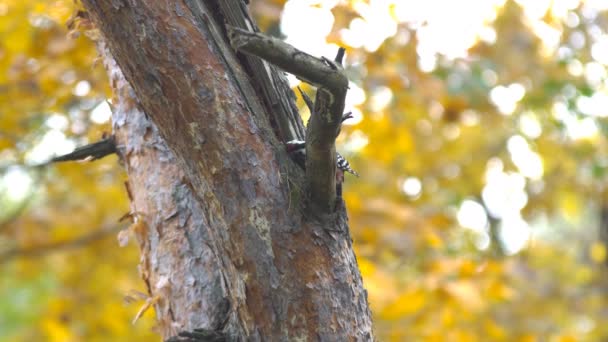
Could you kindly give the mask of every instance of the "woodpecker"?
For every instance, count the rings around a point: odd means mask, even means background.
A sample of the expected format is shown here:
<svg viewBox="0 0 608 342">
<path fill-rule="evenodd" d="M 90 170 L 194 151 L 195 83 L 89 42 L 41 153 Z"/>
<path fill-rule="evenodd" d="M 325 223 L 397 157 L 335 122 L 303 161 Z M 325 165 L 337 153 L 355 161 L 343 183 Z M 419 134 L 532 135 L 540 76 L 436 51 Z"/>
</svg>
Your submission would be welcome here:
<svg viewBox="0 0 608 342">
<path fill-rule="evenodd" d="M 305 141 L 299 140 L 291 140 L 286 143 L 286 147 L 287 151 L 292 157 L 301 167 L 305 168 L 306 158 L 306 154 Z M 349 163 L 343 156 L 336 152 L 336 157 L 337 171 L 336 178 L 339 183 L 342 183 L 344 179 L 344 172 L 347 172 L 359 177 L 358 173 L 351 168 Z"/>
</svg>

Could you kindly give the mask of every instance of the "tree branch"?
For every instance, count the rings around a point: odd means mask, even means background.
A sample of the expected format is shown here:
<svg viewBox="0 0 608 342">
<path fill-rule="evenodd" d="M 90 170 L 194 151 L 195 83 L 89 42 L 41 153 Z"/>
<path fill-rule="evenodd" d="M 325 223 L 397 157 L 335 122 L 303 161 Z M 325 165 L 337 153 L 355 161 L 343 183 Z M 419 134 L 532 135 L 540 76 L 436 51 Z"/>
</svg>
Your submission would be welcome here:
<svg viewBox="0 0 608 342">
<path fill-rule="evenodd" d="M 74 249 L 104 238 L 109 235 L 117 232 L 124 227 L 121 225 L 113 226 L 108 226 L 72 240 L 55 242 L 41 245 L 21 248 L 22 247 L 16 247 L 10 248 L 4 251 L 0 252 L 0 264 L 10 261 L 12 259 L 19 257 L 34 257 L 60 250 Z"/>
<path fill-rule="evenodd" d="M 343 114 L 345 98 L 348 87 L 348 80 L 341 67 L 344 50 L 339 50 L 334 63 L 325 58 L 316 58 L 278 39 L 266 36 L 260 33 L 251 32 L 228 26 L 229 37 L 234 48 L 239 51 L 256 56 L 265 60 L 300 78 L 305 81 L 318 87 L 314 110 L 307 128 L 306 141 L 306 176 L 312 206 L 322 213 L 330 213 L 334 211 L 336 202 L 336 161 L 335 140 L 339 132 Z"/>
<path fill-rule="evenodd" d="M 238 51 L 256 56 L 269 62 L 313 85 L 320 87 L 326 88 L 337 94 L 343 93 L 345 96 L 348 85 L 348 80 L 345 75 L 339 69 L 337 65 L 326 59 L 322 58 L 318 58 L 301 51 L 279 39 L 256 32 L 252 32 L 229 26 L 228 31 L 232 46 Z"/>
<path fill-rule="evenodd" d="M 70 161 L 85 160 L 85 159 L 93 161 L 94 160 L 100 159 L 110 154 L 116 153 L 116 147 L 114 137 L 110 136 L 99 141 L 83 146 L 77 148 L 73 151 L 67 154 L 55 157 L 51 159 L 48 163 L 53 163 L 57 162 Z"/>
</svg>

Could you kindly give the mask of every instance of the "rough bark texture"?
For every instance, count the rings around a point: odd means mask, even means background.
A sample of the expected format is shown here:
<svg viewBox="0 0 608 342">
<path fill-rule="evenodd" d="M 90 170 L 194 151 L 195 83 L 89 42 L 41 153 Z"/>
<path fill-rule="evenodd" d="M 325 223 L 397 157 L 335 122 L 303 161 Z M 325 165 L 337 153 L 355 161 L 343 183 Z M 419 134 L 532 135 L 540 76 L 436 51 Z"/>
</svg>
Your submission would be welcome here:
<svg viewBox="0 0 608 342">
<path fill-rule="evenodd" d="M 278 66 L 300 78 L 317 86 L 317 92 L 311 117 L 308 124 L 306 135 L 306 173 L 307 189 L 310 196 L 311 209 L 322 214 L 335 212 L 336 203 L 336 161 L 335 140 L 339 133 L 343 115 L 346 93 L 348 86 L 348 80 L 341 67 L 344 51 L 340 48 L 335 63 L 326 59 L 316 58 L 298 50 L 278 39 L 236 28 L 230 27 L 229 32 L 231 43 L 236 49 L 262 58 Z"/>
<path fill-rule="evenodd" d="M 282 71 L 275 66 L 268 64 L 256 57 L 242 55 L 239 59 L 244 67 L 255 83 L 258 94 L 265 104 L 273 126 L 277 128 L 277 135 L 284 141 L 304 138 L 305 132 L 295 102 L 295 98 Z M 217 9 L 216 14 L 223 18 L 227 25 L 255 32 L 260 32 L 257 26 L 251 18 L 244 1 L 217 1 Z M 201 13 L 206 10 L 200 7 L 200 2 L 190 1 L 194 13 Z M 223 37 L 216 35 L 213 40 L 221 41 L 217 45 L 224 45 Z"/>
<path fill-rule="evenodd" d="M 231 266 L 229 261 L 219 259 L 221 255 L 216 253 L 218 239 L 208 235 L 215 232 L 208 227 L 208 219 L 185 179 L 184 173 L 176 163 L 176 158 L 167 146 L 156 127 L 139 107 L 132 89 L 125 79 L 112 57 L 101 41 L 99 45 L 114 93 L 115 109 L 112 116 L 113 130 L 119 143 L 118 150 L 129 176 L 127 185 L 131 197 L 131 210 L 137 219 L 144 223 L 133 231 L 141 248 L 140 273 L 148 288 L 150 298 L 160 295 L 155 307 L 159 326 L 164 335 L 173 335 L 185 327 L 205 327 L 215 330 L 222 327 L 228 314 L 227 290 L 222 275 L 224 269 Z M 190 314 L 179 317 L 174 315 L 184 313 L 184 308 Z"/>
<path fill-rule="evenodd" d="M 133 211 L 146 223 L 136 232 L 142 251 L 140 270 L 153 298 L 158 298 L 155 306 L 160 330 L 166 339 L 179 331 L 200 328 L 221 332 L 231 340 L 372 340 L 371 319 L 366 296 L 353 251 L 344 207 L 320 220 L 309 216 L 305 210 L 302 172 L 289 160 L 278 138 L 286 132 L 276 130 L 276 115 L 265 99 L 261 100 L 228 44 L 218 21 L 218 6 L 207 6 L 214 2 L 172 1 L 82 0 L 103 35 L 116 64 L 109 59 L 107 65 L 116 95 L 117 109 L 113 118 L 117 147 L 128 171 Z M 302 134 L 293 129 L 288 134 Z"/>
</svg>

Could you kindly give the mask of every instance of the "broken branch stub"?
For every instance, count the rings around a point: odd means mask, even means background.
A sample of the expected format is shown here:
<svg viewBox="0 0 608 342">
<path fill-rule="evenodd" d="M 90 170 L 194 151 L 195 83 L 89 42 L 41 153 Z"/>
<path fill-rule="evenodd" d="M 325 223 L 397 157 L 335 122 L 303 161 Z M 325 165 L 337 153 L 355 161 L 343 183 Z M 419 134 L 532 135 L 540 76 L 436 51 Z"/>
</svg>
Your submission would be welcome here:
<svg viewBox="0 0 608 342">
<path fill-rule="evenodd" d="M 247 31 L 229 26 L 227 28 L 232 46 L 238 51 L 259 57 L 278 67 L 317 87 L 317 92 L 313 112 L 306 131 L 306 177 L 312 206 L 321 213 L 326 214 L 334 211 L 336 203 L 336 161 L 335 140 L 339 132 L 343 114 L 346 94 L 348 87 L 348 80 L 341 67 L 345 49 L 340 48 L 334 61 L 323 58 L 316 58 L 280 40 L 260 33 Z"/>
</svg>

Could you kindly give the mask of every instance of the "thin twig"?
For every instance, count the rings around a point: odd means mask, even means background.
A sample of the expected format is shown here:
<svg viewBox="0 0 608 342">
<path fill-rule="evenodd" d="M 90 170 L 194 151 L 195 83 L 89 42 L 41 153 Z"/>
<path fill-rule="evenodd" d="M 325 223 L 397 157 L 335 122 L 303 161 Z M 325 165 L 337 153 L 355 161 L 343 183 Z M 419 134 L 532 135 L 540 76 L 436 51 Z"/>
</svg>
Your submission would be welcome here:
<svg viewBox="0 0 608 342">
<path fill-rule="evenodd" d="M 116 153 L 116 146 L 114 136 L 110 136 L 99 141 L 83 146 L 76 148 L 73 152 L 63 155 L 52 158 L 49 163 L 61 162 L 66 161 L 89 160 L 96 160 L 104 157 L 110 154 Z"/>
<path fill-rule="evenodd" d="M 68 250 L 82 247 L 88 244 L 105 238 L 110 235 L 114 234 L 121 230 L 125 226 L 121 225 L 112 225 L 100 229 L 72 240 L 55 242 L 36 246 L 24 247 L 16 247 L 10 248 L 4 251 L 0 252 L 0 264 L 7 262 L 15 258 L 28 258 L 35 257 L 62 250 Z"/>
</svg>

